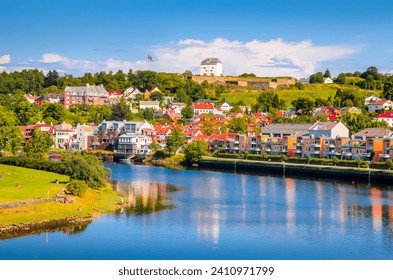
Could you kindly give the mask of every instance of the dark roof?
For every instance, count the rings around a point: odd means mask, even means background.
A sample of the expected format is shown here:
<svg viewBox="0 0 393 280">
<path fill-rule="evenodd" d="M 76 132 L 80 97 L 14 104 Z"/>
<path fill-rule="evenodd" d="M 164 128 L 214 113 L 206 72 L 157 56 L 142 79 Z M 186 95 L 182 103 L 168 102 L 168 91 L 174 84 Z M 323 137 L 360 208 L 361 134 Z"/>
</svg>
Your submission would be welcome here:
<svg viewBox="0 0 393 280">
<path fill-rule="evenodd" d="M 201 63 L 201 65 L 214 65 L 218 63 L 223 63 L 217 58 L 208 58 L 204 59 Z"/>
</svg>

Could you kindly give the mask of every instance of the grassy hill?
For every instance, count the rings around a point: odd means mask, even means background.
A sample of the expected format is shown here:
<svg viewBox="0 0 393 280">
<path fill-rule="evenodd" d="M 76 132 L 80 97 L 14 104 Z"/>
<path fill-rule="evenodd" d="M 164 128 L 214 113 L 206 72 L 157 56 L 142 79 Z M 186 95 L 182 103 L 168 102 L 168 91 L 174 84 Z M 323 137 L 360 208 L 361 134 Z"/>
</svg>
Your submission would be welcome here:
<svg viewBox="0 0 393 280">
<path fill-rule="evenodd" d="M 304 85 L 304 89 L 300 90 L 296 88 L 291 88 L 279 89 L 275 90 L 279 97 L 281 99 L 285 101 L 287 108 L 291 107 L 291 102 L 296 99 L 300 97 L 307 98 L 314 100 L 318 98 L 324 99 L 328 99 L 331 95 L 333 98 L 337 90 L 340 89 L 343 91 L 349 91 L 358 96 L 364 99 L 366 96 L 375 95 L 379 96 L 381 93 L 381 91 L 366 90 L 352 85 L 326 84 L 311 84 L 309 85 Z M 238 89 L 230 92 L 221 94 L 221 98 L 226 100 L 228 102 L 235 104 L 241 101 L 246 105 L 252 105 L 256 103 L 256 99 L 262 93 L 257 91 L 241 91 Z"/>
<path fill-rule="evenodd" d="M 0 226 L 6 225 L 48 220 L 63 218 L 73 216 L 87 216 L 91 213 L 94 215 L 99 215 L 106 212 L 114 210 L 119 199 L 120 195 L 109 187 L 98 190 L 88 189 L 84 197 L 75 197 L 75 203 L 70 203 L 66 204 L 53 202 L 46 202 L 33 205 L 21 206 L 10 208 L 0 209 Z M 0 172 L 1 176 L 0 183 L 0 203 L 27 200 L 31 200 L 37 198 L 52 198 L 56 196 L 69 180 L 68 176 L 37 170 L 0 164 Z M 60 182 L 59 184 L 53 183 L 56 179 Z"/>
</svg>

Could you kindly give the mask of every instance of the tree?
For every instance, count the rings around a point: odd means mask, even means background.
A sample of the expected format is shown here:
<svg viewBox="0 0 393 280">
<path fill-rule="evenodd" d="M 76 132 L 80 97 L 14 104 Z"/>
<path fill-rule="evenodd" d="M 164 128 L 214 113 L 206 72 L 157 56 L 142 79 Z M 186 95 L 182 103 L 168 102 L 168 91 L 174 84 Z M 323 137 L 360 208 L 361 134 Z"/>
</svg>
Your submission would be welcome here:
<svg viewBox="0 0 393 280">
<path fill-rule="evenodd" d="M 152 100 L 162 102 L 164 97 L 163 93 L 159 91 L 153 91 L 155 92 L 151 93 L 150 98 Z"/>
<path fill-rule="evenodd" d="M 130 112 L 130 107 L 127 103 L 124 97 L 123 96 L 120 100 L 120 102 L 114 105 L 113 105 L 112 109 L 113 109 L 112 115 L 112 119 L 115 120 L 123 120 L 127 119 Z"/>
<path fill-rule="evenodd" d="M 185 161 L 190 164 L 196 164 L 201 158 L 201 157 L 207 153 L 208 146 L 207 142 L 206 142 L 202 140 L 198 140 L 190 143 L 186 146 L 185 151 Z"/>
<path fill-rule="evenodd" d="M 336 166 L 338 164 L 339 160 L 335 155 L 332 160 L 334 165 Z"/>
<path fill-rule="evenodd" d="M 16 125 L 17 121 L 13 112 L 8 111 L 2 106 L 0 106 L 0 151 L 10 151 L 13 155 L 22 148 L 21 144 L 23 139 L 22 130 Z"/>
<path fill-rule="evenodd" d="M 216 122 L 214 122 L 210 116 L 209 116 L 205 118 L 204 122 L 201 126 L 201 130 L 204 135 L 210 135 L 214 133 L 217 129 L 217 125 Z"/>
<path fill-rule="evenodd" d="M 54 144 L 54 142 L 51 137 L 47 132 L 42 131 L 38 128 L 35 128 L 29 141 L 26 145 L 24 149 L 25 152 L 27 157 L 32 158 L 43 160 L 47 159 L 50 147 Z"/>
<path fill-rule="evenodd" d="M 301 97 L 297 99 L 292 101 L 291 104 L 296 108 L 296 112 L 297 111 L 301 110 L 302 114 L 305 115 L 311 115 L 313 111 L 314 102 L 311 99 L 307 98 L 303 98 Z"/>
<path fill-rule="evenodd" d="M 188 105 L 184 107 L 181 111 L 182 117 L 185 119 L 190 119 L 194 116 L 194 112 L 191 106 Z"/>
<path fill-rule="evenodd" d="M 232 118 L 230 121 L 229 127 L 232 132 L 240 133 L 241 134 L 245 134 L 247 133 L 248 123 L 248 118 L 246 117 L 234 117 L 236 118 Z"/>
<path fill-rule="evenodd" d="M 383 87 L 383 91 L 382 95 L 385 99 L 392 100 L 393 98 L 393 78 L 391 75 L 385 82 Z"/>
<path fill-rule="evenodd" d="M 237 105 L 235 105 L 231 108 L 230 112 L 242 113 L 243 112 L 239 105 L 235 104 Z"/>
<path fill-rule="evenodd" d="M 50 70 L 44 79 L 44 87 L 47 88 L 51 86 L 59 86 L 59 84 L 57 80 L 59 77 L 58 72 L 55 70 Z"/>
<path fill-rule="evenodd" d="M 344 73 L 340 73 L 335 80 L 336 83 L 341 84 L 345 84 L 346 82 L 346 75 Z"/>
<path fill-rule="evenodd" d="M 149 89 L 157 85 L 157 73 L 153 71 L 147 70 L 143 70 L 145 71 L 137 71 L 135 75 L 131 76 L 131 82 L 133 86 L 138 88 Z"/>
<path fill-rule="evenodd" d="M 331 78 L 331 74 L 329 69 L 326 69 L 326 70 L 323 76 L 325 78 Z"/>
<path fill-rule="evenodd" d="M 146 109 L 139 110 L 138 115 L 145 120 L 152 121 L 154 119 L 155 111 L 153 108 L 144 108 Z"/>
<path fill-rule="evenodd" d="M 43 117 L 45 122 L 49 123 L 53 122 L 54 123 L 59 123 L 63 122 L 66 114 L 66 110 L 61 104 L 57 103 L 51 103 L 49 104 L 45 104 L 44 106 L 43 113 Z"/>
<path fill-rule="evenodd" d="M 170 155 L 175 154 L 178 149 L 184 145 L 185 137 L 181 127 L 177 126 L 172 131 L 171 135 L 168 137 L 166 145 L 166 150 Z"/>
<path fill-rule="evenodd" d="M 72 179 L 85 181 L 89 187 L 94 189 L 98 189 L 106 185 L 106 172 L 104 167 L 101 161 L 96 157 L 83 152 L 71 156 L 65 156 L 62 160 L 65 165 L 65 173 Z"/>
<path fill-rule="evenodd" d="M 310 83 L 310 84 L 319 83 L 324 83 L 324 77 L 322 73 L 320 72 L 317 73 L 312 75 L 311 75 L 309 79 Z"/>
</svg>

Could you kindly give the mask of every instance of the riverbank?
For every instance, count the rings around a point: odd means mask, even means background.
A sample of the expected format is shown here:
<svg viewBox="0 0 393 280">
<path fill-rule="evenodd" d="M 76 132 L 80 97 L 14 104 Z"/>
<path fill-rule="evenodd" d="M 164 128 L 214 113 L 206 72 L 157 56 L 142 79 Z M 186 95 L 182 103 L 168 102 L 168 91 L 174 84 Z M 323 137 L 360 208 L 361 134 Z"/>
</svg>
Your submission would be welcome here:
<svg viewBox="0 0 393 280">
<path fill-rule="evenodd" d="M 66 185 L 69 180 L 68 176 L 58 174 L 50 172 L 0 164 L 0 239 L 24 235 L 31 230 L 39 229 L 42 230 L 52 230 L 59 226 L 73 225 L 80 223 L 85 223 L 103 214 L 115 211 L 120 200 L 120 194 L 112 190 L 109 184 L 105 187 L 98 190 L 88 189 L 83 197 L 67 195 L 67 200 L 73 203 L 61 203 L 56 197 Z"/>
<path fill-rule="evenodd" d="M 359 180 L 370 183 L 376 182 L 383 183 L 391 183 L 393 180 L 393 171 L 389 170 L 384 170 L 369 168 L 359 168 L 339 166 L 333 166 L 278 162 L 265 162 L 253 160 L 224 158 L 204 157 L 199 162 L 199 168 L 204 169 L 225 170 L 235 172 L 251 172 L 259 174 L 274 174 L 284 176 L 306 177 L 321 178 L 333 178 L 352 181 L 353 180 Z"/>
</svg>

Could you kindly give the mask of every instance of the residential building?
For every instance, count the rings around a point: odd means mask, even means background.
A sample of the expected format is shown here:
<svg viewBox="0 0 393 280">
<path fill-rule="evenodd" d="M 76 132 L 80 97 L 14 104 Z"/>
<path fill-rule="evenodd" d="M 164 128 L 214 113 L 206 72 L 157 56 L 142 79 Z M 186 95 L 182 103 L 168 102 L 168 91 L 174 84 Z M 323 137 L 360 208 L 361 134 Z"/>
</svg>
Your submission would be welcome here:
<svg viewBox="0 0 393 280">
<path fill-rule="evenodd" d="M 77 149 L 82 150 L 91 149 L 91 143 L 88 142 L 89 137 L 94 135 L 94 132 L 96 128 L 95 126 L 82 124 L 78 124 L 76 128 L 76 137 Z"/>
<path fill-rule="evenodd" d="M 71 145 L 71 143 L 75 141 L 76 139 L 76 130 L 71 126 L 73 125 L 64 122 L 63 123 L 57 126 L 56 125 L 55 134 L 55 146 L 56 148 L 65 149 L 70 149 Z"/>
<path fill-rule="evenodd" d="M 200 103 L 194 102 L 192 105 L 193 111 L 194 109 L 194 114 L 197 115 L 206 113 L 213 114 L 215 109 L 213 103 Z"/>
<path fill-rule="evenodd" d="M 373 120 L 376 121 L 386 121 L 389 127 L 393 127 L 393 112 L 384 112 L 375 116 Z"/>
<path fill-rule="evenodd" d="M 201 62 L 200 71 L 200 75 L 203 76 L 221 76 L 222 74 L 222 62 L 217 58 L 206 58 Z"/>
<path fill-rule="evenodd" d="M 140 110 L 147 109 L 147 108 L 151 108 L 155 110 L 159 110 L 160 109 L 160 105 L 159 101 L 141 101 L 140 100 L 139 105 Z"/>
<path fill-rule="evenodd" d="M 368 104 L 378 100 L 382 100 L 382 98 L 380 98 L 374 95 L 371 96 L 364 99 L 364 105 L 367 106 Z"/>
<path fill-rule="evenodd" d="M 392 110 L 393 108 L 393 102 L 389 100 L 383 99 L 379 99 L 381 100 L 376 100 L 369 103 L 368 106 L 368 111 L 371 112 L 378 112 L 382 110 Z"/>
<path fill-rule="evenodd" d="M 128 154 L 126 155 L 134 154 L 132 155 L 139 154 L 147 154 L 150 152 L 149 147 L 152 142 L 152 138 L 148 136 L 142 134 L 132 133 L 126 133 L 119 136 L 118 140 L 117 153 L 120 154 Z"/>
<path fill-rule="evenodd" d="M 324 79 L 324 84 L 332 84 L 333 82 L 333 80 L 331 78 L 327 77 L 325 78 Z"/>
<path fill-rule="evenodd" d="M 109 94 L 102 85 L 96 86 L 97 85 L 92 86 L 88 84 L 85 86 L 66 86 L 64 92 L 60 95 L 60 99 L 65 108 L 70 108 L 73 104 L 88 105 L 107 105 L 109 102 Z"/>
</svg>

